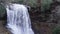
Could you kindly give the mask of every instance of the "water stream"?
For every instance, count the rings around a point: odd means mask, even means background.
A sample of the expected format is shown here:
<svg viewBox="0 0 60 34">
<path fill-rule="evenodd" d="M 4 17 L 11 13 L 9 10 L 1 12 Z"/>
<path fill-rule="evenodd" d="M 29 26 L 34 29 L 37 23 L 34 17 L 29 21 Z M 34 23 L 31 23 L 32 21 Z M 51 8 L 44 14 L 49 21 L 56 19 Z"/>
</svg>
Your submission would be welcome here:
<svg viewBox="0 0 60 34">
<path fill-rule="evenodd" d="M 8 4 L 6 9 L 7 11 L 7 28 L 8 28 L 11 33 L 12 31 L 12 34 L 34 34 L 34 33 L 31 27 L 31 22 L 29 16 L 28 10 L 24 5 L 16 4 L 11 4 L 9 7 Z"/>
</svg>

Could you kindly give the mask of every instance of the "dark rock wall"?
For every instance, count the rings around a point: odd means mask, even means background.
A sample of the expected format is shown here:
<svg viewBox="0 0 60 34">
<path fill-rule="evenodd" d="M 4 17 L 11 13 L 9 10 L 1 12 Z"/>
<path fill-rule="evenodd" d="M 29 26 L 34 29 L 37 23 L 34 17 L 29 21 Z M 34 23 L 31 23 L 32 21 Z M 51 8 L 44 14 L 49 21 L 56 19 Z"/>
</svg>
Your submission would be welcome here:
<svg viewBox="0 0 60 34">
<path fill-rule="evenodd" d="M 41 15 L 40 6 L 38 7 L 31 7 L 31 10 L 29 12 L 31 19 L 32 24 L 32 28 L 35 33 L 36 34 L 40 34 L 40 19 L 41 21 L 40 17 Z"/>
</svg>

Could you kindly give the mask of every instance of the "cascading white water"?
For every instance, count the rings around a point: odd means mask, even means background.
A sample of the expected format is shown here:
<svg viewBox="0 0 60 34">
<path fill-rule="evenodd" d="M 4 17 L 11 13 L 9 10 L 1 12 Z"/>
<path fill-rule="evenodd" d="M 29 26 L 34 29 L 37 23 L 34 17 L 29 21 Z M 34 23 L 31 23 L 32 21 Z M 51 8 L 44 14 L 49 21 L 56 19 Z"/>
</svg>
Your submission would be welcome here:
<svg viewBox="0 0 60 34">
<path fill-rule="evenodd" d="M 8 5 L 6 9 L 7 11 L 7 27 L 9 30 L 10 31 L 14 34 L 34 34 L 34 33 L 31 28 L 31 23 L 28 12 L 27 8 L 23 5 L 17 4 L 11 4 L 9 7 Z"/>
</svg>

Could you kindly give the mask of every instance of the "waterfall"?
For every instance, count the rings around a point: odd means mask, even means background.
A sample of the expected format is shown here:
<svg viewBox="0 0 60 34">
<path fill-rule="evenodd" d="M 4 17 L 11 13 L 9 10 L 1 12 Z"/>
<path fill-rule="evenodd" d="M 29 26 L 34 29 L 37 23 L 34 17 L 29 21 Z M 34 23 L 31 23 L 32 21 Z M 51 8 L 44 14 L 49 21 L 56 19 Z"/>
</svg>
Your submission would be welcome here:
<svg viewBox="0 0 60 34">
<path fill-rule="evenodd" d="M 9 7 L 8 5 L 6 9 L 7 11 L 7 27 L 10 32 L 12 32 L 12 34 L 34 34 L 34 33 L 31 27 L 31 22 L 29 16 L 28 10 L 24 5 L 18 4 L 11 4 Z"/>
</svg>

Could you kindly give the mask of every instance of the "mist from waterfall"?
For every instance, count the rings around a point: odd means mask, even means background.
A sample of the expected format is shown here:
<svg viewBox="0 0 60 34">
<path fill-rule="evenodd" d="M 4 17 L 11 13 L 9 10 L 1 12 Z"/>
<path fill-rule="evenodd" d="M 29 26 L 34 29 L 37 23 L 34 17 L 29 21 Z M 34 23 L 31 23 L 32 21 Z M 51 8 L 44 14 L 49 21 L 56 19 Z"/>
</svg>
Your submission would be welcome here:
<svg viewBox="0 0 60 34">
<path fill-rule="evenodd" d="M 31 27 L 31 22 L 29 16 L 28 10 L 24 5 L 16 4 L 11 4 L 9 7 L 8 5 L 6 9 L 7 11 L 7 27 L 10 32 L 12 32 L 12 34 L 34 34 L 34 33 Z"/>
</svg>

